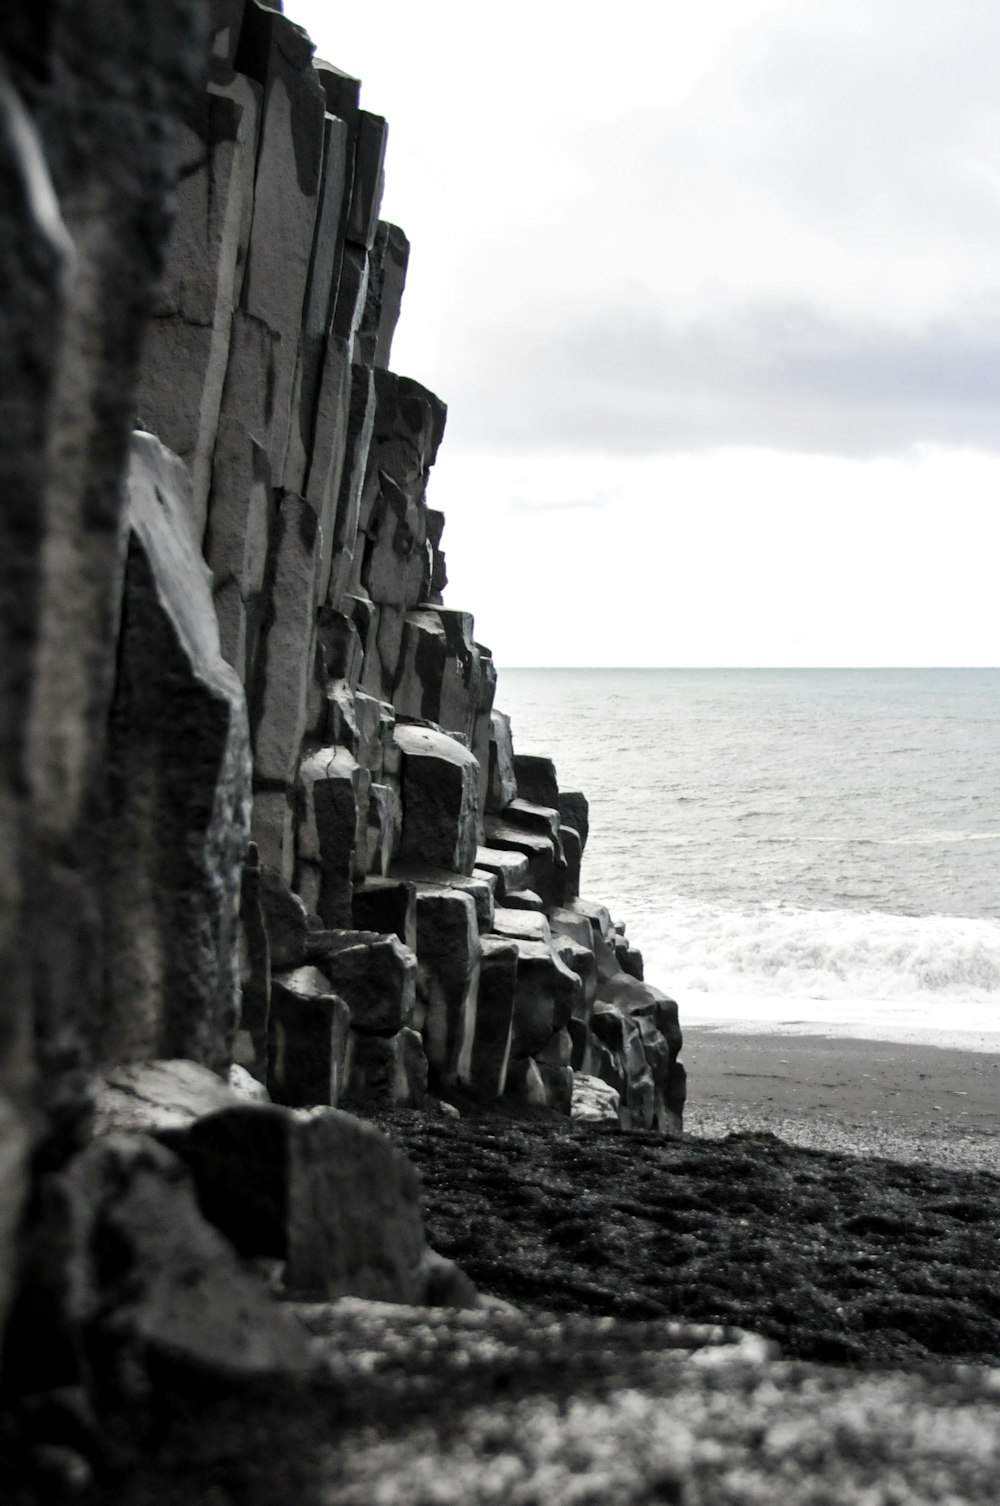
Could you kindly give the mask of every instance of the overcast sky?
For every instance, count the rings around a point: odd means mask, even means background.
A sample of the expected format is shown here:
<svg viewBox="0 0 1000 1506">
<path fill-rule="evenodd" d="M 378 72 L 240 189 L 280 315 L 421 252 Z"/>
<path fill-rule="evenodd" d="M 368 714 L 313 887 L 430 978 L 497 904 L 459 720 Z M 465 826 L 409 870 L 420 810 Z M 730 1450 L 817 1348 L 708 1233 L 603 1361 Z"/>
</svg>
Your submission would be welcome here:
<svg viewBox="0 0 1000 1506">
<path fill-rule="evenodd" d="M 362 104 L 390 120 L 384 216 L 404 227 L 413 249 L 392 367 L 431 386 L 449 405 L 448 429 L 429 496 L 447 515 L 448 605 L 470 609 L 500 665 L 1000 664 L 1000 4 L 992 0 L 712 0 L 590 6 L 562 0 L 512 0 L 498 8 L 442 0 L 343 7 L 325 0 L 286 0 L 286 12 L 309 29 L 322 56 L 363 79 Z"/>
</svg>

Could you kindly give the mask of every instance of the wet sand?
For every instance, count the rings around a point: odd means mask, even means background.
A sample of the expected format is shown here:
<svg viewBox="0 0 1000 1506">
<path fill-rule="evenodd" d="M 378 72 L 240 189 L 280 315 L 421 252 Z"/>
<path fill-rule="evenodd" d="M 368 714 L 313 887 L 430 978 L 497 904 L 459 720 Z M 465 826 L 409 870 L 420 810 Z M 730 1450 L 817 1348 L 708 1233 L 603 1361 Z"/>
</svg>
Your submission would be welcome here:
<svg viewBox="0 0 1000 1506">
<path fill-rule="evenodd" d="M 1000 1171 L 1000 1055 L 962 1049 L 818 1035 L 747 1034 L 703 1026 L 685 1028 L 683 1054 L 689 1081 L 685 1128 L 691 1135 L 716 1137 L 737 1130 L 769 1130 L 790 1142 L 828 1149 Z"/>
</svg>

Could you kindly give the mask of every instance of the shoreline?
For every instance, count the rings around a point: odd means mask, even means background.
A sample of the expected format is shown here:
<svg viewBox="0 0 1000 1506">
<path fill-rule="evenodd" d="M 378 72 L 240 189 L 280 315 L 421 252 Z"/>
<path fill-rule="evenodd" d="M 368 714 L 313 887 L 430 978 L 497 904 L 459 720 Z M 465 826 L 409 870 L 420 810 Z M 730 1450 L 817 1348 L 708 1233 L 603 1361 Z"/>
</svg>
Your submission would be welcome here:
<svg viewBox="0 0 1000 1506">
<path fill-rule="evenodd" d="M 1000 1052 L 908 1041 L 875 1040 L 817 1032 L 809 1034 L 725 1029 L 715 1025 L 686 1025 L 682 1056 L 688 1072 L 689 1096 L 684 1118 L 686 1133 L 699 1138 L 722 1138 L 734 1132 L 771 1133 L 792 1143 L 818 1149 L 990 1171 L 1000 1176 Z"/>
</svg>

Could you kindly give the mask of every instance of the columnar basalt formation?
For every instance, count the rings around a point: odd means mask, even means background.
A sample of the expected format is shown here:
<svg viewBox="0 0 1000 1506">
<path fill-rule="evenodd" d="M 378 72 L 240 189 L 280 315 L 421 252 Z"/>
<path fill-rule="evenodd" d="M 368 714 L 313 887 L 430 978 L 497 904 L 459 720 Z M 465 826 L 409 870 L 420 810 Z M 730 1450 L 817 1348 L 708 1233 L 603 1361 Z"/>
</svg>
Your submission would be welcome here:
<svg viewBox="0 0 1000 1506">
<path fill-rule="evenodd" d="M 244 901 L 244 989 L 274 1017 L 265 1028 L 241 1025 L 227 1042 L 236 1060 L 286 1103 L 316 1102 L 315 1064 L 343 1052 L 321 1101 L 420 1101 L 424 1092 L 568 1106 L 574 1072 L 600 1077 L 619 1092 L 622 1123 L 679 1130 L 683 1089 L 675 1006 L 641 978 L 641 961 L 602 907 L 579 900 L 579 865 L 588 832 L 585 797 L 561 790 L 550 760 L 514 754 L 509 720 L 493 708 L 497 673 L 468 613 L 443 606 L 442 518 L 427 509 L 428 480 L 445 430 L 445 404 L 411 378 L 389 368 L 409 249 L 403 232 L 379 219 L 387 126 L 360 108 L 358 84 L 313 57 L 308 39 L 287 17 L 253 3 L 217 33 L 209 85 L 185 137 L 182 191 L 142 367 L 137 415 L 144 426 L 189 463 L 195 482 L 174 484 L 172 506 L 186 510 L 211 567 L 223 654 L 244 686 L 252 748 L 253 884 L 268 889 L 261 915 L 271 954 L 250 945 Z M 285 917 L 301 900 L 306 920 L 291 943 Z M 484 942 L 490 958 L 488 987 L 482 987 Z"/>
<path fill-rule="evenodd" d="M 675 1004 L 642 980 L 641 960 L 603 907 L 578 895 L 588 809 L 582 793 L 560 790 L 551 762 L 514 754 L 509 720 L 494 708 L 497 673 L 468 613 L 444 606 L 443 516 L 427 506 L 428 481 L 445 431 L 445 403 L 389 364 L 410 249 L 403 232 L 379 218 L 388 127 L 361 107 L 358 83 L 319 59 L 302 28 L 262 0 L 144 0 L 123 10 L 99 0 L 6 7 L 0 29 L 8 65 L 0 74 L 0 248 L 3 535 L 0 539 L 0 957 L 0 1325 L 18 1287 L 13 1330 L 49 1301 L 18 1263 L 60 1220 L 85 1243 L 108 1223 L 136 1253 L 150 1245 L 144 1189 L 161 1178 L 173 1206 L 190 1171 L 204 1212 L 243 1253 L 280 1260 L 300 1292 L 470 1293 L 423 1248 L 414 1185 L 373 1131 L 335 1111 L 352 1106 L 501 1103 L 617 1115 L 622 1125 L 679 1132 L 685 1089 Z M 323 1198 L 361 1200 L 378 1181 L 406 1229 L 386 1256 L 361 1212 L 323 1213 Z M 290 1344 L 263 1321 L 252 1364 L 287 1363 Z M 182 1125 L 162 1122 L 172 1091 L 195 1106 Z M 228 1256 L 211 1252 L 212 1280 L 225 1284 Z M 148 1342 L 139 1294 L 133 1330 L 139 1349 Z M 334 1153 L 370 1171 L 329 1173 Z M 260 1219 L 239 1210 L 232 1187 L 244 1189 Z M 20 1244 L 16 1230 L 33 1185 L 36 1196 Z M 160 1141 L 122 1142 L 107 1135 L 138 1130 Z M 194 1320 L 182 1340 L 198 1351 Z"/>
</svg>

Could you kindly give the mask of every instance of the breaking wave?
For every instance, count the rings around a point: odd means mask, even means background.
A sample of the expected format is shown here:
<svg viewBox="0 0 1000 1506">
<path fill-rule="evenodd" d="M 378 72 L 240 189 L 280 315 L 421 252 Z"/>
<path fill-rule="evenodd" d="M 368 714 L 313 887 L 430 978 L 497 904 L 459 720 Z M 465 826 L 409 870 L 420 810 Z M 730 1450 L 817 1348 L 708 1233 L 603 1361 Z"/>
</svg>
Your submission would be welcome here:
<svg viewBox="0 0 1000 1506">
<path fill-rule="evenodd" d="M 680 994 L 734 994 L 819 1000 L 856 999 L 941 1003 L 946 1001 L 995 1002 L 1000 1025 L 1000 923 L 989 919 L 782 908 L 736 912 L 694 902 L 675 902 L 662 912 L 630 902 L 630 933 L 644 952 L 648 978 Z"/>
</svg>

